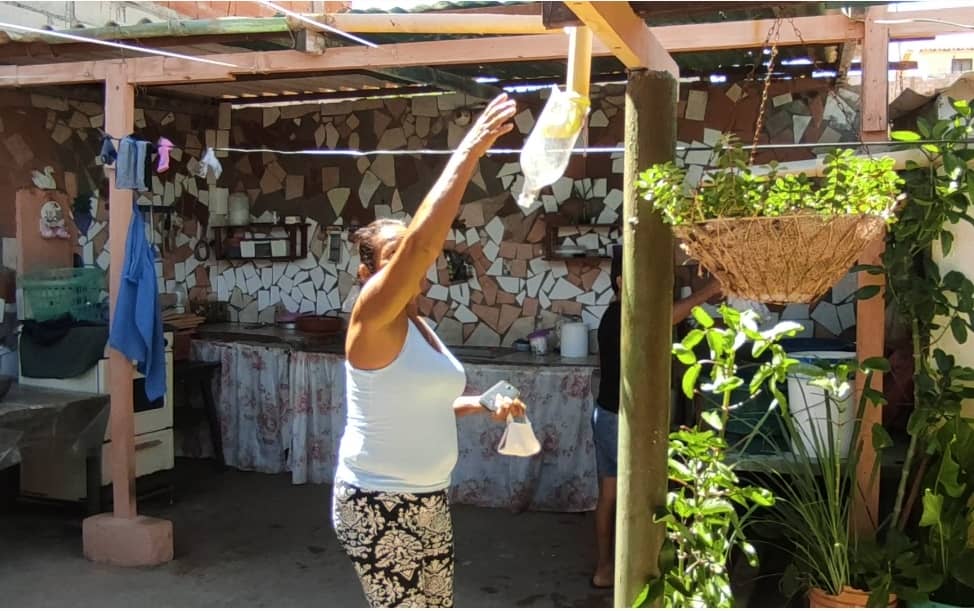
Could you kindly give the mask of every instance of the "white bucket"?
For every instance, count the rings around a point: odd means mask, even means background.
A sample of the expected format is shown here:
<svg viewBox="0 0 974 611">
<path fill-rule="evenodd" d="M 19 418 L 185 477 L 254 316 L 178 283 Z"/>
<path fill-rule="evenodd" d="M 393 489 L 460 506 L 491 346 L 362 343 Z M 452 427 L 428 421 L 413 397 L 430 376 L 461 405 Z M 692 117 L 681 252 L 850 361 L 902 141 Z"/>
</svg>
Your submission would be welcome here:
<svg viewBox="0 0 974 611">
<path fill-rule="evenodd" d="M 561 347 L 561 356 L 564 358 L 582 358 L 588 356 L 588 326 L 582 322 L 567 322 L 561 325 L 561 333 L 560 337 Z"/>
<path fill-rule="evenodd" d="M 831 398 L 831 405 L 827 406 L 824 389 L 811 384 L 812 378 L 801 374 L 793 374 L 788 377 L 788 396 L 789 408 L 796 431 L 804 443 L 806 452 L 811 459 L 817 457 L 819 448 L 829 443 L 829 426 L 831 426 L 836 453 L 844 458 L 848 455 L 854 430 L 856 412 L 854 404 L 854 394 L 852 384 L 844 396 Z M 788 356 L 803 362 L 856 360 L 856 353 L 852 352 L 826 351 L 816 352 L 811 351 L 792 353 Z M 829 416 L 831 411 L 831 423 Z"/>
</svg>

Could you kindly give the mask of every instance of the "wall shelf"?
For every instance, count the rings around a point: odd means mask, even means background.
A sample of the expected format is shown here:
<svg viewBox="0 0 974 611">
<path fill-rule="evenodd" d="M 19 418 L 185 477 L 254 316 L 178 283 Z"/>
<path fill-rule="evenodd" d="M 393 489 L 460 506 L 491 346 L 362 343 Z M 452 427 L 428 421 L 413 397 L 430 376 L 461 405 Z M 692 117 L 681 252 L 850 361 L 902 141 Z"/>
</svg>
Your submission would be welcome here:
<svg viewBox="0 0 974 611">
<path fill-rule="evenodd" d="M 597 264 L 612 259 L 605 245 L 596 250 L 588 250 L 573 254 L 558 252 L 564 236 L 562 230 L 576 229 L 578 234 L 590 233 L 594 230 L 607 230 L 606 243 L 613 243 L 617 241 L 610 238 L 612 232 L 622 230 L 618 224 L 582 223 L 570 222 L 557 215 L 547 215 L 545 219 L 546 225 L 546 232 L 543 247 L 543 259 L 549 261 L 581 262 L 582 263 Z"/>
<path fill-rule="evenodd" d="M 214 255 L 217 260 L 247 261 L 251 260 L 292 261 L 304 258 L 308 252 L 308 229 L 310 224 L 303 223 L 254 223 L 238 226 L 214 226 Z"/>
</svg>

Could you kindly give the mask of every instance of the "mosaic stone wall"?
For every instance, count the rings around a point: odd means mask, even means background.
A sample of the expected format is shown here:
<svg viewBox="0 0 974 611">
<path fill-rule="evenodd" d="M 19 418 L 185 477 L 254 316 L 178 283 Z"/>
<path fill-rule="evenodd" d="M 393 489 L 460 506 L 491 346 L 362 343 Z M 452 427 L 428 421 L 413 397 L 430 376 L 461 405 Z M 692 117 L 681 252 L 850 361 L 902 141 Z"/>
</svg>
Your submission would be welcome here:
<svg viewBox="0 0 974 611">
<path fill-rule="evenodd" d="M 193 175 L 206 145 L 282 149 L 447 149 L 459 143 L 476 109 L 462 94 L 249 109 L 192 115 L 147 108 L 137 112 L 137 133 L 152 140 L 163 134 L 176 144 L 171 170 L 153 179 L 153 191 L 142 195 L 140 202 L 172 207 L 173 240 L 157 268 L 166 292 L 231 302 L 233 319 L 243 322 L 272 322 L 277 308 L 301 312 L 347 311 L 355 298 L 357 257 L 347 249 L 347 228 L 385 216 L 408 221 L 446 162 L 444 157 L 414 155 L 367 157 L 290 156 L 271 153 L 223 154 L 224 173 L 218 181 Z M 504 345 L 564 315 L 579 316 L 594 328 L 612 297 L 607 263 L 548 261 L 541 257 L 547 222 L 556 214 L 565 221 L 617 224 L 622 202 L 622 155 L 575 155 L 563 179 L 544 191 L 536 209 L 525 213 L 513 203 L 522 181 L 517 156 L 484 157 L 466 194 L 458 222 L 445 247 L 467 257 L 473 272 L 469 279 L 450 284 L 445 257 L 431 270 L 420 306 L 449 344 Z M 101 169 L 95 162 L 103 119 L 101 105 L 36 95 L 0 100 L 0 188 L 11 206 L 13 190 L 29 183 L 31 171 L 50 165 L 58 185 L 70 194 L 106 192 Z M 309 256 L 294 263 L 199 261 L 192 254 L 211 219 L 225 215 L 230 193 L 247 192 L 255 221 L 301 214 L 312 224 Z M 762 142 L 829 142 L 852 138 L 856 130 L 854 90 L 829 91 L 823 82 L 775 82 Z M 679 137 L 683 145 L 711 144 L 721 131 L 734 131 L 749 142 L 758 100 L 755 92 L 746 88 L 695 84 L 681 91 Z M 815 307 L 792 306 L 774 315 L 809 322 L 808 334 L 840 335 L 854 325 L 854 308 L 842 302 L 853 286 L 846 282 Z M 584 140 L 594 146 L 622 145 L 623 86 L 594 88 L 592 113 Z M 89 232 L 79 238 L 78 253 L 85 264 L 107 267 L 107 212 L 100 204 Z M 521 94 L 516 129 L 497 144 L 517 149 L 532 127 L 546 95 Z M 617 237 L 606 228 L 579 237 L 562 229 L 558 244 L 600 248 Z M 701 173 L 710 156 L 705 150 L 680 153 L 680 160 Z M 797 159 L 815 154 L 807 149 L 767 152 L 758 161 Z M 5 264 L 10 265 L 14 230 L 0 222 Z M 154 214 L 155 242 L 162 243 L 165 214 Z M 329 248 L 332 231 L 337 231 L 337 262 Z"/>
</svg>

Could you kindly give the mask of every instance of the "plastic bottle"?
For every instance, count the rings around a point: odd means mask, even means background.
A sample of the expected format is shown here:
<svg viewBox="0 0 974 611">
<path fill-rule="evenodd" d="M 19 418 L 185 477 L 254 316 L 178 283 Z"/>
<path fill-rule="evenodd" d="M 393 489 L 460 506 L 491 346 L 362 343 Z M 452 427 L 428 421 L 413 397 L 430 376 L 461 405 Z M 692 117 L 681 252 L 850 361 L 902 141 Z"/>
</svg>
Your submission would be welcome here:
<svg viewBox="0 0 974 611">
<path fill-rule="evenodd" d="M 542 188 L 555 182 L 563 175 L 590 107 L 589 99 L 574 92 L 563 92 L 553 85 L 551 94 L 521 152 L 520 163 L 524 178 L 524 184 L 521 192 L 516 199 L 522 208 L 529 208 L 535 203 Z"/>
</svg>

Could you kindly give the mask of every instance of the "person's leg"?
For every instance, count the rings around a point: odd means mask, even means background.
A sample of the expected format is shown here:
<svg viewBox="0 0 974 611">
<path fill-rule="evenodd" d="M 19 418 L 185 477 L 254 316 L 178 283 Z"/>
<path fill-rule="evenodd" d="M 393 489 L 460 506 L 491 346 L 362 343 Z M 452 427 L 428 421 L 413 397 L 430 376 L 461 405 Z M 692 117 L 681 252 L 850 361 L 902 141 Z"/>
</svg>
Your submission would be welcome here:
<svg viewBox="0 0 974 611">
<path fill-rule="evenodd" d="M 422 542 L 424 553 L 424 557 L 420 581 L 420 588 L 424 596 L 427 607 L 449 608 L 454 606 L 454 539 L 452 521 L 447 494 L 445 491 L 431 495 L 423 495 L 420 499 L 420 503 L 414 511 L 411 526 Z"/>
<path fill-rule="evenodd" d="M 592 578 L 592 585 L 601 588 L 613 587 L 614 581 L 614 531 L 616 514 L 618 433 L 618 417 L 616 413 L 607 411 L 597 405 L 593 415 L 594 435 L 599 476 L 599 497 L 595 511 L 597 558 L 596 568 Z"/>
<path fill-rule="evenodd" d="M 410 495 L 364 491 L 346 484 L 335 483 L 332 518 L 336 534 L 346 553 L 352 561 L 360 580 L 367 601 L 371 607 L 423 607 L 428 606 L 420 589 L 423 549 L 421 541 L 411 533 L 408 526 L 410 511 L 417 497 Z"/>
</svg>

